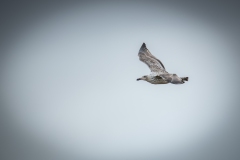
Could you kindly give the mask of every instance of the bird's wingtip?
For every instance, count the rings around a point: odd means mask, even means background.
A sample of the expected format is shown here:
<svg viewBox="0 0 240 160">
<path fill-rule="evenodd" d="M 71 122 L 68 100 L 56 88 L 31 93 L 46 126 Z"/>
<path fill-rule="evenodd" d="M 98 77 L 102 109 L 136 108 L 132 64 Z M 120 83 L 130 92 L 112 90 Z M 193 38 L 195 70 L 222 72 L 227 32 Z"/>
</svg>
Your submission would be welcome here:
<svg viewBox="0 0 240 160">
<path fill-rule="evenodd" d="M 142 43 L 141 49 L 145 49 L 146 47 L 146 45 L 143 41 L 143 45 Z"/>
</svg>

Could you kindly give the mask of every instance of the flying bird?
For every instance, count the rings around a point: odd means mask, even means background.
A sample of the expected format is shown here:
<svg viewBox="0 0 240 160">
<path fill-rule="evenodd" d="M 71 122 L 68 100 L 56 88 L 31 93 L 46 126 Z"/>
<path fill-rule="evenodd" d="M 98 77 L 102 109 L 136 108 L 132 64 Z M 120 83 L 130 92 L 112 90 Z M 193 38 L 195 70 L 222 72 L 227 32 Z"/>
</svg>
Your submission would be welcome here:
<svg viewBox="0 0 240 160">
<path fill-rule="evenodd" d="M 165 84 L 169 83 L 176 84 L 182 84 L 186 82 L 184 81 L 188 81 L 188 77 L 179 77 L 175 74 L 171 74 L 167 72 L 162 62 L 150 53 L 150 52 L 147 48 L 145 43 L 143 43 L 140 49 L 138 54 L 140 61 L 144 62 L 149 68 L 151 70 L 151 74 L 149 75 L 142 76 L 142 77 L 137 79 L 137 81 L 142 80 L 146 81 L 152 84 Z"/>
</svg>

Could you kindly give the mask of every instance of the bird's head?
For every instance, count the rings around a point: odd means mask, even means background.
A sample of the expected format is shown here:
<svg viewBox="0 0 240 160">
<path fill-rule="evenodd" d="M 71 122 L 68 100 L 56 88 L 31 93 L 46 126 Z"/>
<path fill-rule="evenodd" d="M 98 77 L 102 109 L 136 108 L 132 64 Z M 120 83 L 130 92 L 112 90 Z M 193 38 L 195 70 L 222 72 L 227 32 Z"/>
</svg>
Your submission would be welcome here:
<svg viewBox="0 0 240 160">
<path fill-rule="evenodd" d="M 144 75 L 146 76 L 142 76 L 142 77 L 137 79 L 137 81 L 142 80 L 143 80 L 147 81 L 148 77 L 149 76 Z"/>
</svg>

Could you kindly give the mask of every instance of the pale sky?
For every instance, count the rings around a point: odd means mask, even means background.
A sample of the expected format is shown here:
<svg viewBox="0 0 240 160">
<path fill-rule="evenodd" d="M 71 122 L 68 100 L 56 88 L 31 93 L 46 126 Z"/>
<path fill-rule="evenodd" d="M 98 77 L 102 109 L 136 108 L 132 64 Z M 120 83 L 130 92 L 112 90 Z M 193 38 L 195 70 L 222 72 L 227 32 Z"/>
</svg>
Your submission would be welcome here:
<svg viewBox="0 0 240 160">
<path fill-rule="evenodd" d="M 7 116 L 15 127 L 27 137 L 33 138 L 36 145 L 43 145 L 57 153 L 62 154 L 95 159 L 125 159 L 151 157 L 170 157 L 174 159 L 174 155 L 200 155 L 199 149 L 207 144 L 212 145 L 210 140 L 220 133 L 226 130 L 228 120 L 233 116 L 235 106 L 239 103 L 235 80 L 234 75 L 238 74 L 235 69 L 237 60 L 236 47 L 229 32 L 200 16 L 195 15 L 186 10 L 162 3 L 118 3 L 87 4 L 68 7 L 64 9 L 52 12 L 23 29 L 21 33 L 11 45 L 1 71 L 3 76 L 1 83 L 2 92 L 5 100 Z M 142 81 L 135 81 L 138 78 L 151 72 L 144 63 L 139 61 L 137 54 L 144 41 L 151 53 L 162 61 L 167 71 L 182 77 L 189 76 L 189 81 L 182 85 L 155 85 Z"/>
</svg>

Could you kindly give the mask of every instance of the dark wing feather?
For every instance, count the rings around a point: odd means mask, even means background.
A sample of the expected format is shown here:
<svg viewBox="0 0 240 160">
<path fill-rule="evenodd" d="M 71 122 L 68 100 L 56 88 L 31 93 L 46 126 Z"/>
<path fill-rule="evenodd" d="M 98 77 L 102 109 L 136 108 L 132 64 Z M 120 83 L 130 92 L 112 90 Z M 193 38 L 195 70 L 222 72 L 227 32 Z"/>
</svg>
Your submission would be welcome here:
<svg viewBox="0 0 240 160">
<path fill-rule="evenodd" d="M 164 66 L 161 61 L 151 54 L 149 50 L 147 48 L 145 43 L 143 43 L 139 51 L 138 55 L 140 60 L 146 64 L 147 64 L 151 71 L 152 72 L 157 75 L 165 73 L 167 73 L 167 71 L 166 71 Z"/>
</svg>

